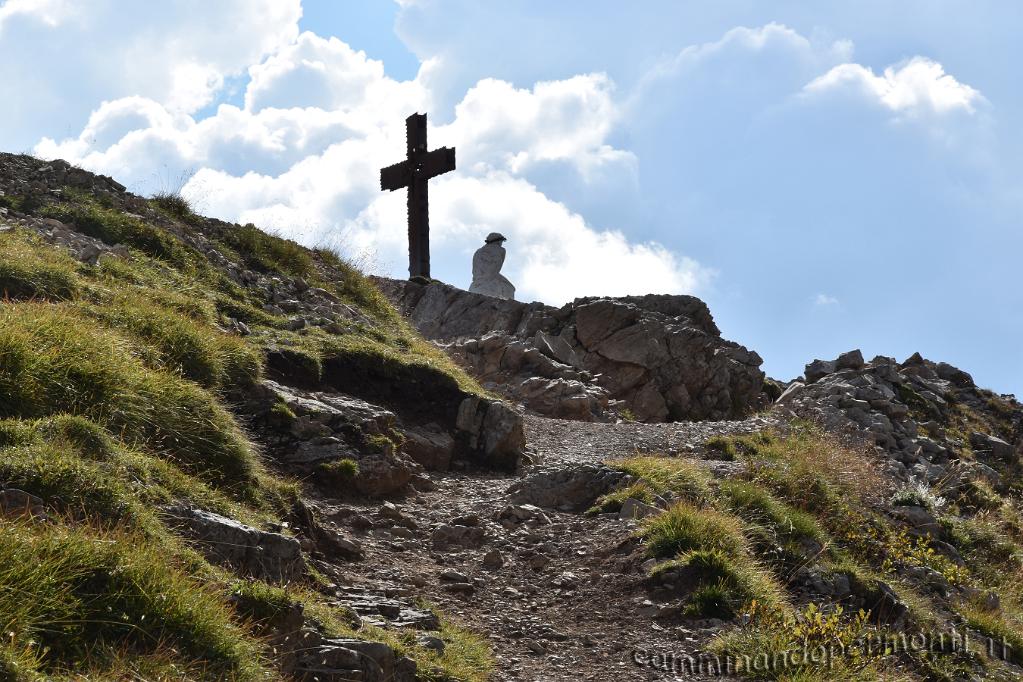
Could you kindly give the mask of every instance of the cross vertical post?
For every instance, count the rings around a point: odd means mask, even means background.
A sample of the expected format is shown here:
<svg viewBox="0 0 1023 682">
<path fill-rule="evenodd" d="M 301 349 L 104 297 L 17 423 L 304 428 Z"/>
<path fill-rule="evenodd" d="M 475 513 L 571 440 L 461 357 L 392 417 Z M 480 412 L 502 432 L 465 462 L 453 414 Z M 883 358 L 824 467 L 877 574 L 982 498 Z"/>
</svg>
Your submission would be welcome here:
<svg viewBox="0 0 1023 682">
<path fill-rule="evenodd" d="M 429 218 L 428 199 L 428 180 L 455 169 L 455 149 L 446 147 L 431 151 L 427 151 L 427 115 L 415 113 L 406 119 L 407 159 L 399 163 L 380 170 L 381 190 L 394 191 L 401 188 L 408 188 L 407 201 L 409 252 L 409 268 L 410 278 L 421 277 L 430 278 Z"/>
</svg>

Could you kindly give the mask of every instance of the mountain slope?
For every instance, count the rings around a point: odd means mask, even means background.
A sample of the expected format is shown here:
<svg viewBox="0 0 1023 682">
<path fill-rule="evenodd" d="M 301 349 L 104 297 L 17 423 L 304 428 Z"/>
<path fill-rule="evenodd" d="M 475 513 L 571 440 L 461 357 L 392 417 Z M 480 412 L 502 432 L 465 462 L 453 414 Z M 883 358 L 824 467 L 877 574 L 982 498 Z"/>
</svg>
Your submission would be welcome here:
<svg viewBox="0 0 1023 682">
<path fill-rule="evenodd" d="M 406 326 L 363 276 L 330 251 L 311 251 L 253 228 L 200 218 L 175 196 L 146 200 L 127 194 L 115 182 L 57 163 L 5 155 L 0 160 L 0 486 L 0 678 L 194 679 L 266 679 L 311 667 L 298 646 L 275 640 L 301 632 L 322 642 L 313 651 L 339 649 L 338 638 L 379 638 L 355 627 L 349 610 L 330 606 L 334 586 L 308 562 L 319 543 L 338 541 L 304 508 L 296 475 L 309 476 L 311 469 L 281 467 L 252 436 L 295 419 L 283 403 L 267 395 L 264 378 L 311 387 L 343 382 L 349 394 L 391 399 L 392 407 L 413 416 L 422 411 L 452 430 L 460 402 L 491 406 L 476 384 Z M 442 626 L 451 645 L 443 655 L 388 634 L 394 650 L 363 652 L 339 668 L 410 666 L 404 653 L 419 661 L 422 675 L 444 677 L 446 670 L 468 670 L 471 679 L 484 675 L 487 650 L 452 626 Z M 341 455 L 314 463 L 340 472 L 332 481 L 353 493 L 378 468 L 412 477 L 416 464 L 393 449 L 394 429 L 368 434 L 353 426 Z M 262 395 L 268 402 L 264 415 L 243 410 Z M 417 393 L 435 396 L 426 409 L 417 404 Z M 252 540 L 242 553 L 224 548 Z M 403 392 L 380 389 L 392 383 L 407 386 Z M 278 620 L 299 613 L 285 628 Z"/>
<path fill-rule="evenodd" d="M 783 387 L 763 382 L 756 354 L 718 339 L 703 302 L 676 297 L 583 300 L 558 311 L 476 297 L 440 284 L 381 284 L 415 293 L 413 322 L 451 355 L 424 341 L 362 275 L 328 250 L 309 250 L 257 230 L 196 216 L 179 197 L 133 197 L 114 181 L 56 162 L 0 154 L 0 680 L 663 680 L 667 679 L 892 680 L 1018 679 L 1023 672 L 1023 405 L 975 386 L 967 372 L 922 358 L 865 360 L 859 352 L 808 364 L 804 377 Z M 669 398 L 682 407 L 681 385 L 695 405 L 707 392 L 706 409 L 685 414 L 734 419 L 659 423 Z M 510 406 L 489 395 L 468 372 L 527 405 Z M 584 410 L 557 403 L 581 398 Z"/>
</svg>

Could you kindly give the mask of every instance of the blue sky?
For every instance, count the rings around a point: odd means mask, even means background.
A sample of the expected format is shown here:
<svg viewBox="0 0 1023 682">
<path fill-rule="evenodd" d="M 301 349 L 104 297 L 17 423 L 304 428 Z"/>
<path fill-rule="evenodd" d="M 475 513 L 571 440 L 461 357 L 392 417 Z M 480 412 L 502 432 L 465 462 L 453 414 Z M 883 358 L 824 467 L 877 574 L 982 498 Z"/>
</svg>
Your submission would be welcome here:
<svg viewBox="0 0 1023 682">
<path fill-rule="evenodd" d="M 654 292 L 692 293 L 706 299 L 725 335 L 760 352 L 769 373 L 784 380 L 799 374 L 806 362 L 852 349 L 904 358 L 914 352 L 959 365 L 996 391 L 1023 394 L 1021 253 L 1023 246 L 1023 97 L 1018 70 L 1023 11 L 1020 3 L 928 1 L 786 2 L 649 0 L 643 3 L 446 0 L 169 0 L 158 4 L 108 0 L 8 0 L 0 5 L 0 77 L 17 96 L 0 109 L 0 147 L 63 158 L 115 176 L 140 193 L 179 188 L 205 213 L 256 224 L 311 245 L 331 242 L 373 271 L 400 276 L 405 270 L 404 197 L 378 191 L 376 169 L 402 157 L 404 116 L 429 111 L 431 146 L 457 145 L 459 170 L 431 183 L 434 276 L 465 287 L 472 251 L 495 229 L 509 236 L 506 270 L 524 298 L 559 304 L 576 296 Z"/>
</svg>

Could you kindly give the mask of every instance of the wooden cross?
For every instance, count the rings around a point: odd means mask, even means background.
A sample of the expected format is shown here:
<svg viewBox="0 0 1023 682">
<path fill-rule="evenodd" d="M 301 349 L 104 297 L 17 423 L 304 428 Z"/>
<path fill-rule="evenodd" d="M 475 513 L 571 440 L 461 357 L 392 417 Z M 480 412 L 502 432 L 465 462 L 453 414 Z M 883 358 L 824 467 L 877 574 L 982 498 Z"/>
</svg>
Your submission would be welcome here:
<svg viewBox="0 0 1023 682">
<path fill-rule="evenodd" d="M 380 170 L 381 190 L 393 191 L 402 188 L 408 188 L 409 276 L 430 278 L 429 222 L 428 203 L 428 180 L 432 178 L 455 169 L 455 149 L 445 147 L 427 152 L 427 115 L 416 113 L 406 118 L 407 160 Z"/>
</svg>

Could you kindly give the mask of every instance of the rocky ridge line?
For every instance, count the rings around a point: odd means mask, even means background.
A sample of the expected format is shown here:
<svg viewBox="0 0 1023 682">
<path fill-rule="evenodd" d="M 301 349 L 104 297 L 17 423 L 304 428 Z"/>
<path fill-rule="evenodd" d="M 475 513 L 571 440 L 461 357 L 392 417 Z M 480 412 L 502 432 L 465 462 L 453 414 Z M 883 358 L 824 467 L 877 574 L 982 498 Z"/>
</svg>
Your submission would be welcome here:
<svg viewBox="0 0 1023 682">
<path fill-rule="evenodd" d="M 538 413 L 549 416 L 590 421 L 610 418 L 608 407 L 644 422 L 741 418 L 763 403 L 764 374 L 759 370 L 762 360 L 756 353 L 722 338 L 704 302 L 690 296 L 651 295 L 613 298 L 580 298 L 558 309 L 538 303 L 523 303 L 474 294 L 440 283 L 425 284 L 376 278 L 378 286 L 425 337 L 440 343 L 451 356 L 488 387 Z"/>
</svg>

